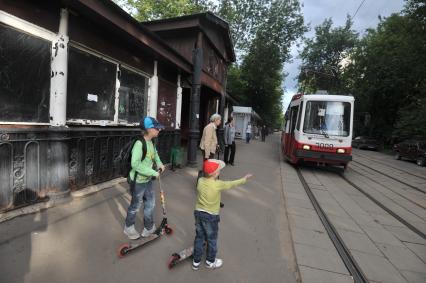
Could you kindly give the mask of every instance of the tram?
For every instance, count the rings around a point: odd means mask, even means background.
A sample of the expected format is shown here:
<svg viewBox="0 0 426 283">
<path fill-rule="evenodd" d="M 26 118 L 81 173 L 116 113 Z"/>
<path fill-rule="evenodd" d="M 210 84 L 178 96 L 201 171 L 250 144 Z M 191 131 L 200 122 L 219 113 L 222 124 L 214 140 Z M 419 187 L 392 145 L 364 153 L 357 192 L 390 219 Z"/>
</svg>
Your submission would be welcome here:
<svg viewBox="0 0 426 283">
<path fill-rule="evenodd" d="M 347 165 L 352 159 L 352 149 L 351 144 L 352 138 L 353 118 L 354 98 L 350 96 L 335 95 L 313 94 L 309 95 L 297 94 L 293 96 L 285 116 L 285 122 L 283 128 L 281 140 L 282 154 L 290 163 L 295 164 L 302 162 L 312 162 L 318 164 L 325 164 L 341 166 L 345 169 Z"/>
</svg>

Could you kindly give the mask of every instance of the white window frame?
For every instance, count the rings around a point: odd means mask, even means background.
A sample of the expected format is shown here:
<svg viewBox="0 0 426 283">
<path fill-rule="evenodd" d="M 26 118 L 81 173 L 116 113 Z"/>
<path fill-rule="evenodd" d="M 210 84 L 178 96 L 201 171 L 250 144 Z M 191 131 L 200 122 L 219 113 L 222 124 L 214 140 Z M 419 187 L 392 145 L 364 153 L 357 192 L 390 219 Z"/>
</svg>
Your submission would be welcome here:
<svg viewBox="0 0 426 283">
<path fill-rule="evenodd" d="M 0 23 L 4 24 L 13 28 L 20 32 L 26 33 L 32 36 L 40 38 L 47 41 L 52 45 L 52 43 L 56 37 L 55 33 L 34 24 L 17 17 L 6 12 L 0 10 Z M 21 122 L 1 121 L 0 119 L 0 124 L 7 125 L 50 125 L 50 123 L 30 122 Z"/>
<path fill-rule="evenodd" d="M 118 91 L 120 86 L 121 85 L 117 84 L 118 78 L 118 72 L 120 69 L 120 67 L 136 73 L 148 79 L 147 87 L 146 91 L 149 92 L 151 75 L 148 74 L 140 70 L 113 58 L 95 50 L 80 43 L 70 40 L 69 46 L 80 50 L 94 56 L 116 65 L 116 71 L 115 94 L 118 98 L 116 99 L 119 100 L 119 96 Z M 101 120 L 79 119 L 72 119 L 66 118 L 66 125 L 82 125 L 105 126 L 125 126 L 132 127 L 140 125 L 136 123 L 118 122 L 118 115 L 114 115 L 114 120 Z M 118 113 L 118 106 L 116 102 L 114 106 L 115 113 Z M 148 107 L 147 105 L 144 107 Z"/>
</svg>

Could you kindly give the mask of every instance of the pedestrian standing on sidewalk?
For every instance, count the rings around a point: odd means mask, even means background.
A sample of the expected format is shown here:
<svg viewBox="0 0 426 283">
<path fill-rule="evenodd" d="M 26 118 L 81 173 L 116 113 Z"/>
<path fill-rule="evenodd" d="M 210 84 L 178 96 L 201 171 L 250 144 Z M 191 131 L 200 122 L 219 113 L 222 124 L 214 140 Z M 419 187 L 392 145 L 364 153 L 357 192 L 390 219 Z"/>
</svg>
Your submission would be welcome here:
<svg viewBox="0 0 426 283">
<path fill-rule="evenodd" d="M 235 141 L 235 128 L 233 120 L 233 117 L 229 117 L 225 127 L 225 131 L 224 138 L 225 147 L 224 158 L 225 164 L 229 164 L 233 166 L 234 166 L 234 160 L 236 148 Z"/>
<path fill-rule="evenodd" d="M 210 158 L 214 158 L 214 155 L 217 149 L 218 144 L 216 132 L 217 127 L 220 125 L 221 121 L 221 116 L 218 114 L 213 114 L 210 118 L 210 122 L 203 130 L 203 132 L 200 143 L 200 147 L 203 153 L 203 159 L 205 160 Z"/>
<path fill-rule="evenodd" d="M 267 133 L 267 129 L 265 125 L 263 125 L 261 130 L 262 142 L 265 142 L 266 135 Z"/>
<path fill-rule="evenodd" d="M 155 201 L 155 193 L 152 186 L 152 177 L 158 177 L 161 172 L 164 172 L 165 168 L 161 161 L 153 143 L 152 139 L 157 137 L 161 129 L 165 127 L 152 117 L 145 117 L 140 123 L 143 138 L 147 144 L 145 149 L 141 140 L 136 141 L 132 149 L 131 158 L 131 170 L 129 174 L 130 180 L 135 182 L 131 192 L 131 202 L 128 208 L 125 223 L 124 232 L 131 240 L 138 239 L 140 236 L 147 237 L 155 231 L 154 215 Z M 141 206 L 144 202 L 144 228 L 141 234 L 135 229 L 135 225 L 136 214 Z M 153 168 L 154 161 L 160 172 L 156 172 Z M 145 158 L 142 160 L 144 150 L 146 150 Z"/>
<path fill-rule="evenodd" d="M 246 129 L 246 143 L 250 143 L 250 140 L 252 131 L 252 127 L 250 123 L 251 122 L 249 122 Z"/>
<path fill-rule="evenodd" d="M 221 267 L 223 263 L 222 259 L 216 258 L 217 250 L 218 226 L 220 219 L 219 213 L 220 209 L 221 191 L 226 190 L 245 183 L 253 175 L 249 174 L 240 179 L 232 181 L 227 181 L 217 180 L 221 169 L 225 168 L 225 163 L 223 161 L 214 159 L 209 159 L 203 162 L 203 169 L 205 177 L 201 177 L 198 182 L 197 189 L 197 199 L 194 214 L 195 218 L 196 234 L 194 242 L 193 262 L 192 265 L 193 270 L 198 270 L 200 266 L 203 252 L 204 243 L 207 242 L 207 246 L 206 267 L 212 269 Z"/>
</svg>

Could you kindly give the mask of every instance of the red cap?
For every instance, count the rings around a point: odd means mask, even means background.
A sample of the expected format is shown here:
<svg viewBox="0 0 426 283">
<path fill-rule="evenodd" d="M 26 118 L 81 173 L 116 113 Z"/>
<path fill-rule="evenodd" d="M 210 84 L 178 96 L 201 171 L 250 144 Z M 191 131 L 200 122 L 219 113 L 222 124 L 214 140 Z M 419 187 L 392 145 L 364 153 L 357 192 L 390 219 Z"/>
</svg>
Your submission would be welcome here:
<svg viewBox="0 0 426 283">
<path fill-rule="evenodd" d="M 204 160 L 203 169 L 204 173 L 211 175 L 215 173 L 217 171 L 225 167 L 225 165 L 223 161 L 214 159 L 209 159 L 205 161 Z"/>
</svg>

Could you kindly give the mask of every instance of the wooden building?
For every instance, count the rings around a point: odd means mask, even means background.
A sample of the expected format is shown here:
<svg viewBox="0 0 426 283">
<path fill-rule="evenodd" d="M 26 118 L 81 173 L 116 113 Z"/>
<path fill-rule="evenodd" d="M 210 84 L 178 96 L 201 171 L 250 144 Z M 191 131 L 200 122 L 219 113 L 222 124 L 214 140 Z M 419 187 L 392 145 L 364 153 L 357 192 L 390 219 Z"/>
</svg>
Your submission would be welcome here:
<svg viewBox="0 0 426 283">
<path fill-rule="evenodd" d="M 111 1 L 103 0 L 23 1 L 1 0 L 0 5 L 0 212 L 38 201 L 60 198 L 69 195 L 70 191 L 119 177 L 118 153 L 123 145 L 132 137 L 139 134 L 139 121 L 144 115 L 154 116 L 166 126 L 157 143 L 161 158 L 168 163 L 171 147 L 187 140 L 192 113 L 202 124 L 207 114 L 220 110 L 218 99 L 224 97 L 226 82 L 226 67 L 234 58 L 226 23 L 209 13 L 172 19 L 173 24 L 185 23 L 190 19 L 198 19 L 200 26 L 189 28 L 199 32 L 194 38 L 190 32 L 183 45 L 174 44 L 173 34 L 183 30 L 155 30 L 162 21 L 141 24 Z M 201 96 L 198 108 L 189 107 L 194 88 L 194 60 L 190 55 L 200 47 L 197 42 L 213 50 L 205 51 L 204 60 L 203 69 L 200 80 Z"/>
</svg>

